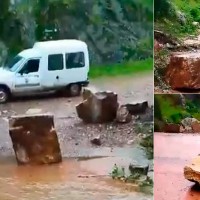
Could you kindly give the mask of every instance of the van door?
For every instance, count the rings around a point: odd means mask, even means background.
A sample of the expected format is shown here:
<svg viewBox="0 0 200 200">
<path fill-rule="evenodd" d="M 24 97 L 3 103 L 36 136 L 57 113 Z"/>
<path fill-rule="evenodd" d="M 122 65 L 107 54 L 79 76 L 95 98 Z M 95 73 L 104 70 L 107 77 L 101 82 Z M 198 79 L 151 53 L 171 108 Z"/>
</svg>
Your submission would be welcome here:
<svg viewBox="0 0 200 200">
<path fill-rule="evenodd" d="M 40 63 L 40 59 L 39 58 L 35 58 L 33 59 L 29 59 L 19 71 L 16 75 L 15 80 L 14 86 L 16 92 L 30 92 L 30 93 L 38 90 L 41 88 L 40 83 L 39 67 Z"/>
<path fill-rule="evenodd" d="M 66 70 L 66 75 L 68 79 L 69 83 L 82 82 L 87 80 L 88 73 L 88 69 L 86 67 L 87 63 L 85 57 L 85 53 L 83 52 L 75 52 L 71 53 L 66 53 L 65 56 L 65 61 L 67 72 Z"/>
<path fill-rule="evenodd" d="M 48 71 L 47 75 L 48 79 L 48 81 L 46 77 L 46 83 L 49 83 L 47 84 L 53 88 L 51 89 L 54 89 L 63 86 L 64 81 L 65 83 L 65 77 L 66 79 L 64 72 L 64 58 L 63 54 L 51 54 L 53 55 L 48 55 Z"/>
</svg>

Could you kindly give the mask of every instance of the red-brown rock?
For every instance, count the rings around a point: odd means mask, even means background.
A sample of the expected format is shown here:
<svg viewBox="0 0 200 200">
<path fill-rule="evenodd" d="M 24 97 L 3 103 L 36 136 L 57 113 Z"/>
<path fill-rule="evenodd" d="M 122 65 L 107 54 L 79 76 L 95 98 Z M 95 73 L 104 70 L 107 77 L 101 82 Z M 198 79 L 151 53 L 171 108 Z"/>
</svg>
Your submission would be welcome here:
<svg viewBox="0 0 200 200">
<path fill-rule="evenodd" d="M 200 184 L 200 156 L 198 156 L 198 157 L 194 159 L 191 163 L 191 164 L 186 165 L 184 168 L 184 175 L 185 179 L 190 180 L 188 181 L 194 182 Z"/>
<path fill-rule="evenodd" d="M 165 124 L 164 131 L 164 132 L 169 133 L 180 133 L 181 125 L 177 124 Z"/>
<path fill-rule="evenodd" d="M 12 117 L 9 121 L 9 132 L 12 142 L 18 164 L 47 164 L 58 163 L 62 161 L 61 153 L 57 135 L 54 126 L 54 120 L 52 115 L 35 115 L 33 116 L 18 116 Z"/>
<path fill-rule="evenodd" d="M 200 133 L 200 122 L 196 121 L 192 122 L 192 126 L 191 124 L 192 128 L 193 133 Z"/>
<path fill-rule="evenodd" d="M 175 53 L 171 56 L 169 64 L 167 68 L 166 77 L 166 82 L 170 85 L 172 89 L 200 89 L 200 69 L 199 71 L 200 63 L 200 52 L 195 52 L 191 53 Z"/>
<path fill-rule="evenodd" d="M 81 118 L 84 122 L 91 123 L 100 123 L 109 122 L 113 121 L 116 117 L 118 105 L 118 98 L 117 94 L 109 91 L 103 92 L 95 92 L 93 93 L 91 89 L 89 92 L 88 90 L 86 95 L 82 98 L 86 99 L 78 105 L 76 107 L 77 113 L 79 118 Z"/>
</svg>

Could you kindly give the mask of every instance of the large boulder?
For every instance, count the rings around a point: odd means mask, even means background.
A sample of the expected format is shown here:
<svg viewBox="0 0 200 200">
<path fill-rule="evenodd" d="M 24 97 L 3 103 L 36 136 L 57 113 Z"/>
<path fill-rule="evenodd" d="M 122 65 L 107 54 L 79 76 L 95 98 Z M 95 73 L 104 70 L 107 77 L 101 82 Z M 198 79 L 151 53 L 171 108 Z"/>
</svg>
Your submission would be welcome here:
<svg viewBox="0 0 200 200">
<path fill-rule="evenodd" d="M 57 135 L 54 126 L 54 120 L 52 115 L 45 115 L 39 114 L 41 115 L 23 116 L 14 116 L 9 119 L 9 132 L 13 145 L 14 150 L 18 164 L 47 164 L 58 163 L 62 161 L 61 153 Z"/>
<path fill-rule="evenodd" d="M 190 53 L 175 53 L 171 55 L 169 64 L 167 68 L 166 77 L 166 82 L 170 85 L 172 89 L 200 89 L 200 72 L 199 68 L 200 64 L 200 53 L 198 52 L 192 52 Z"/>
<path fill-rule="evenodd" d="M 99 123 L 110 122 L 114 120 L 116 118 L 118 106 L 119 106 L 118 101 L 118 96 L 116 93 L 109 91 L 98 92 L 87 89 L 88 90 L 83 93 L 83 99 L 85 100 L 78 105 L 77 104 L 76 108 L 79 119 L 80 117 L 84 122 L 91 123 Z"/>
<path fill-rule="evenodd" d="M 200 156 L 198 156 L 198 157 L 194 159 L 191 163 L 191 164 L 186 165 L 184 168 L 184 175 L 185 179 L 190 180 L 188 181 L 194 182 L 200 184 Z"/>
</svg>

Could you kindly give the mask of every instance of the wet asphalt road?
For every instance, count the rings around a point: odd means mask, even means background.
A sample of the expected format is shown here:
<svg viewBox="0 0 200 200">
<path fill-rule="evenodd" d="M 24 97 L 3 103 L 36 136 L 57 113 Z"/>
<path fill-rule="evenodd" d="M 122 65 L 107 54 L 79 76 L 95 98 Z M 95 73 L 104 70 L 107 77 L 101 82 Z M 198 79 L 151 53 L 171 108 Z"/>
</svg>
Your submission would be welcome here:
<svg viewBox="0 0 200 200">
<path fill-rule="evenodd" d="M 200 151 L 199 146 L 200 148 L 200 134 L 172 134 L 158 133 L 154 133 L 154 189 L 155 187 L 154 194 L 154 199 L 157 200 L 200 200 L 200 190 L 194 190 L 194 184 L 186 180 L 183 173 L 184 166 L 188 164 L 198 155 Z"/>
</svg>

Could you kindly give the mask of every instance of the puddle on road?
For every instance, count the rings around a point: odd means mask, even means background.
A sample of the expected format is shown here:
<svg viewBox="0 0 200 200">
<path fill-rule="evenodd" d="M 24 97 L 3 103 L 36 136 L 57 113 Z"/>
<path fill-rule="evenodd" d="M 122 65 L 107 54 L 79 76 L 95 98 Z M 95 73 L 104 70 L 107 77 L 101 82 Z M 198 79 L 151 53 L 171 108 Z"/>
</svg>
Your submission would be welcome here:
<svg viewBox="0 0 200 200">
<path fill-rule="evenodd" d="M 0 200 L 13 200 L 17 199 L 22 200 L 33 200 L 37 199 L 46 200 L 64 200 L 68 199 L 79 200 L 83 199 L 92 200 L 96 199 L 115 200 L 131 200 L 135 199 L 140 200 L 149 200 L 154 198 L 142 193 L 137 193 L 135 186 L 131 186 L 123 183 L 112 180 L 108 175 L 111 171 L 115 163 L 121 166 L 126 166 L 134 160 L 129 158 L 132 155 L 122 157 L 121 149 L 117 149 L 113 151 L 115 153 L 110 157 L 99 156 L 96 151 L 96 156 L 91 158 L 85 157 L 65 159 L 61 162 L 63 163 L 49 166 L 17 166 L 16 162 L 14 157 L 0 157 Z M 95 155 L 93 151 L 93 156 Z"/>
</svg>

